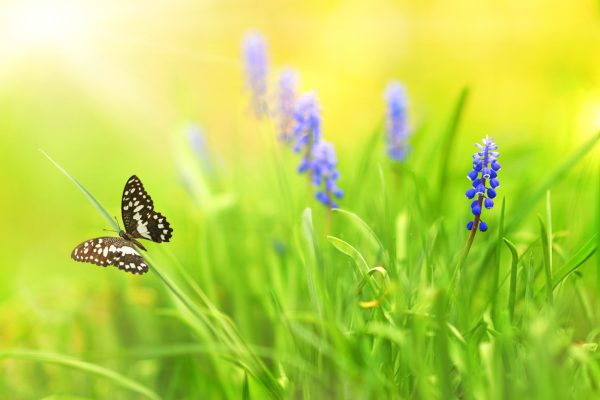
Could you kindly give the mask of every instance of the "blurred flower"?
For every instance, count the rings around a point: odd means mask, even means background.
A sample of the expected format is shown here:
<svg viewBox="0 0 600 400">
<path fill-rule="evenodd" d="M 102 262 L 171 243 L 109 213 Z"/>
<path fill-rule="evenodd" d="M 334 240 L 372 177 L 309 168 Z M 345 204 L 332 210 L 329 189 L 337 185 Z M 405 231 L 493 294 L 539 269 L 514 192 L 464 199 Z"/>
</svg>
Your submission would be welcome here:
<svg viewBox="0 0 600 400">
<path fill-rule="evenodd" d="M 337 184 L 340 174 L 337 168 L 337 160 L 335 150 L 332 144 L 321 139 L 312 149 L 312 159 L 307 167 L 311 173 L 313 186 L 319 187 L 315 197 L 321 202 L 331 208 L 339 207 L 334 198 L 341 198 L 343 194 L 342 190 L 338 188 Z"/>
<path fill-rule="evenodd" d="M 387 102 L 386 137 L 388 155 L 392 160 L 401 162 L 405 160 L 409 150 L 407 140 L 410 133 L 407 121 L 407 113 L 408 101 L 405 89 L 398 81 L 393 81 L 387 84 L 385 92 L 385 97 Z"/>
<path fill-rule="evenodd" d="M 189 145 L 196 158 L 200 163 L 202 167 L 208 171 L 212 171 L 213 167 L 210 155 L 208 149 L 205 137 L 200 127 L 197 124 L 191 123 L 187 126 L 187 132 Z"/>
<path fill-rule="evenodd" d="M 496 189 L 499 185 L 498 176 L 497 172 L 501 167 L 497 160 L 499 154 L 496 150 L 498 148 L 493 139 L 487 136 L 482 140 L 483 144 L 476 143 L 479 151 L 473 154 L 473 168 L 467 176 L 472 182 L 472 187 L 465 192 L 468 199 L 475 199 L 471 204 L 471 210 L 475 219 L 467 224 L 467 229 L 471 230 L 478 227 L 482 231 L 486 231 L 488 227 L 486 223 L 481 221 L 480 217 L 483 207 L 490 209 L 495 205 L 493 200 L 496 196 Z"/>
<path fill-rule="evenodd" d="M 267 115 L 266 98 L 267 90 L 268 58 L 266 41 L 264 37 L 260 32 L 254 31 L 250 31 L 245 34 L 242 41 L 242 55 L 245 67 L 246 77 L 246 83 L 251 95 L 252 106 L 256 116 L 260 118 Z"/>
<path fill-rule="evenodd" d="M 302 172 L 306 171 L 311 160 L 313 147 L 321 140 L 321 112 L 320 105 L 314 92 L 310 92 L 301 96 L 297 102 L 294 112 L 295 125 L 292 131 L 293 152 L 303 152 L 303 158 L 297 171 Z"/>
<path fill-rule="evenodd" d="M 292 139 L 295 117 L 294 113 L 297 96 L 297 87 L 299 79 L 297 72 L 291 68 L 286 68 L 281 72 L 279 80 L 279 89 L 277 101 L 277 110 L 279 134 L 280 139 L 285 142 L 290 142 Z"/>
</svg>

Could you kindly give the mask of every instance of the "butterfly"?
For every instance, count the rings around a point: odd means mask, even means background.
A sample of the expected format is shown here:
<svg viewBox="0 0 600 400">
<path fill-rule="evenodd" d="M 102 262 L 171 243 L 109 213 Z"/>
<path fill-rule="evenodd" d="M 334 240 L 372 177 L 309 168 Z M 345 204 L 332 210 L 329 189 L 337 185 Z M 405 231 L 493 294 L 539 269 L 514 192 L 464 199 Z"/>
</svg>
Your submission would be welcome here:
<svg viewBox="0 0 600 400">
<path fill-rule="evenodd" d="M 136 248 L 146 251 L 145 247 L 136 239 L 147 239 L 158 243 L 163 242 L 168 242 L 172 235 L 173 230 L 163 215 L 155 211 L 152 199 L 145 190 L 138 176 L 134 175 L 127 181 L 123 190 L 121 209 L 124 230 L 120 230 L 119 237 L 100 237 L 88 240 L 78 245 L 71 254 L 71 258 L 76 261 L 91 263 L 105 267 L 111 265 L 130 273 L 141 274 L 148 272 L 148 265 Z"/>
</svg>

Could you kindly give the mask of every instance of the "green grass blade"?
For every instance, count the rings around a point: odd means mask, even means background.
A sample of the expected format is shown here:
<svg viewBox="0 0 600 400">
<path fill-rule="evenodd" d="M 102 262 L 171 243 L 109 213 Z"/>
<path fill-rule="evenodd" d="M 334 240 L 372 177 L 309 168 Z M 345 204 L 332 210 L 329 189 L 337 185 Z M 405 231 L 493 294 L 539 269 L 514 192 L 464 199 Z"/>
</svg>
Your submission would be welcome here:
<svg viewBox="0 0 600 400">
<path fill-rule="evenodd" d="M 597 184 L 596 205 L 596 227 L 595 231 L 600 233 L 600 172 L 597 176 L 598 180 Z M 600 252 L 596 256 L 596 292 L 600 294 Z M 597 242 L 596 246 L 600 248 L 600 235 L 597 235 Z"/>
<path fill-rule="evenodd" d="M 592 306 L 591 306 L 589 301 L 588 301 L 582 281 L 582 275 L 578 270 L 574 274 L 575 277 L 574 282 L 575 290 L 588 324 L 591 326 L 594 324 L 594 314 L 592 310 Z"/>
<path fill-rule="evenodd" d="M 383 244 L 379 238 L 375 233 L 371 227 L 360 217 L 356 214 L 352 212 L 342 209 L 334 208 L 333 212 L 340 214 L 346 217 L 358 228 L 362 235 L 369 243 L 372 247 L 378 249 L 378 254 L 387 259 L 387 252 Z"/>
<path fill-rule="evenodd" d="M 157 400 L 161 397 L 151 390 L 137 382 L 118 373 L 98 365 L 62 355 L 40 351 L 15 349 L 0 350 L 0 359 L 15 359 L 60 365 L 104 378 L 118 386 L 136 393 L 150 399 Z"/>
<path fill-rule="evenodd" d="M 451 376 L 453 368 L 451 363 L 448 337 L 447 308 L 448 300 L 442 291 L 437 293 L 435 301 L 436 328 L 434 340 L 435 354 L 436 380 L 439 386 L 439 390 L 441 394 L 440 398 L 445 399 L 451 399 L 455 397 L 452 389 L 451 380 Z"/>
<path fill-rule="evenodd" d="M 356 264 L 360 271 L 359 271 L 361 275 L 366 273 L 368 271 L 369 267 L 368 263 L 360 252 L 350 244 L 343 240 L 333 236 L 328 236 L 327 238 L 329 241 L 336 249 L 352 258 Z"/>
<path fill-rule="evenodd" d="M 120 228 L 117 223 L 110 214 L 94 196 L 75 178 L 70 174 L 59 164 L 46 153 L 42 150 L 39 151 L 50 160 L 54 164 L 56 168 L 60 171 L 80 189 L 80 190 L 103 216 L 114 229 L 119 232 Z"/>
<path fill-rule="evenodd" d="M 504 242 L 509 249 L 511 253 L 512 259 L 511 263 L 510 282 L 509 293 L 508 306 L 510 318 L 512 322 L 514 319 L 514 312 L 516 296 L 517 278 L 517 269 L 519 258 L 516 247 L 509 239 L 503 238 Z"/>
<path fill-rule="evenodd" d="M 449 161 L 452 150 L 453 144 L 456 138 L 461 119 L 463 114 L 469 94 L 469 87 L 464 87 L 461 92 L 456 103 L 454 110 L 444 135 L 441 139 L 442 145 L 441 144 L 442 154 L 440 160 L 438 186 L 440 193 L 446 193 L 447 178 Z"/>
<path fill-rule="evenodd" d="M 505 198 L 503 198 L 501 208 L 500 218 L 498 226 L 498 236 L 496 242 L 496 253 L 493 274 L 492 291 L 491 295 L 492 317 L 495 319 L 497 316 L 496 312 L 497 310 L 498 291 L 500 268 L 501 250 L 503 241 L 504 233 L 505 207 Z"/>
<path fill-rule="evenodd" d="M 245 400 L 249 400 L 250 398 L 250 393 L 249 386 L 248 375 L 246 371 L 244 374 L 244 377 L 242 391 L 242 399 Z"/>
<path fill-rule="evenodd" d="M 156 264 L 148 254 L 144 254 L 144 258 L 151 270 L 163 283 L 174 297 L 178 299 L 190 313 L 194 317 L 201 323 L 209 328 L 217 338 L 222 338 L 220 333 L 227 333 L 231 341 L 227 342 L 228 344 L 244 350 L 244 354 L 248 357 L 250 368 L 249 372 L 256 376 L 259 380 L 276 398 L 281 397 L 281 388 L 262 361 L 251 351 L 243 340 L 237 333 L 233 327 L 226 321 L 219 319 L 220 313 L 214 313 L 217 317 L 220 326 L 215 325 L 178 285 L 156 266 Z M 110 215 L 88 190 L 63 168 L 50 157 L 42 151 L 45 156 L 66 176 L 78 187 L 109 222 L 118 230 L 118 227 Z"/>
<path fill-rule="evenodd" d="M 552 255 L 553 243 L 552 217 L 551 208 L 551 195 L 549 189 L 546 193 L 546 227 L 547 233 L 546 231 L 547 237 L 546 237 L 548 248 L 549 258 L 548 263 L 549 261 L 549 269 L 552 275 L 553 271 L 553 259 Z"/>
<path fill-rule="evenodd" d="M 539 218 L 543 257 L 544 259 L 544 270 L 546 293 L 546 297 L 548 304 L 552 305 L 553 301 L 553 287 L 552 282 L 551 259 L 552 255 L 551 251 L 551 244 L 548 240 L 547 228 L 544 222 L 541 217 Z"/>
<path fill-rule="evenodd" d="M 525 201 L 521 201 L 519 206 L 512 215 L 512 219 L 506 226 L 505 231 L 510 232 L 526 219 L 538 201 L 546 192 L 551 186 L 564 177 L 569 170 L 574 166 L 589 152 L 593 149 L 596 143 L 600 138 L 600 131 L 588 141 L 582 145 L 562 164 L 549 175 L 548 178 L 531 191 L 531 195 Z"/>
<path fill-rule="evenodd" d="M 384 123 L 383 119 L 380 120 L 363 147 L 362 146 L 363 150 L 360 156 L 360 160 L 357 164 L 358 166 L 355 173 L 354 181 L 359 182 L 363 181 L 371 167 L 371 165 L 376 157 L 372 157 L 379 143 L 383 142 L 383 129 Z"/>
<path fill-rule="evenodd" d="M 322 293 L 319 286 L 319 282 L 316 278 L 317 271 L 322 269 L 323 262 L 322 257 L 314 232 L 312 217 L 312 211 L 310 208 L 306 208 L 303 213 L 302 224 L 303 232 L 306 242 L 308 257 L 307 257 L 305 266 L 307 279 L 307 283 L 312 302 L 319 316 L 323 318 L 323 304 L 321 295 Z"/>
<path fill-rule="evenodd" d="M 572 258 L 571 258 L 554 273 L 553 282 L 553 287 L 555 288 L 568 276 L 575 271 L 589 259 L 592 257 L 597 250 L 598 242 L 598 233 L 589 239 L 576 253 Z"/>
</svg>

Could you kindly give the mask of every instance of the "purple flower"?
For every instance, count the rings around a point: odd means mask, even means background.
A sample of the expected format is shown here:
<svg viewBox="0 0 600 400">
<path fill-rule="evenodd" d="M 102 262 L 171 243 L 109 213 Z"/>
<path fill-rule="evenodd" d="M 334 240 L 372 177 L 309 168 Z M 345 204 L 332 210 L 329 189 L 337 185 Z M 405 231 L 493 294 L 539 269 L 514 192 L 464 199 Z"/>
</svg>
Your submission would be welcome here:
<svg viewBox="0 0 600 400">
<path fill-rule="evenodd" d="M 279 135 L 280 139 L 285 142 L 289 142 L 292 140 L 295 118 L 295 108 L 297 97 L 297 87 L 299 79 L 298 74 L 292 69 L 287 68 L 281 72 L 279 80 L 279 91 L 277 101 L 277 111 Z"/>
<path fill-rule="evenodd" d="M 321 140 L 312 148 L 312 158 L 308 165 L 308 170 L 310 170 L 312 178 L 312 184 L 318 188 L 316 195 L 317 199 L 328 207 L 332 208 L 339 207 L 335 200 L 343 197 L 343 192 L 337 185 L 337 181 L 340 177 L 340 173 L 337 169 L 337 160 L 334 147 L 331 143 Z"/>
<path fill-rule="evenodd" d="M 499 185 L 498 175 L 497 172 L 501 167 L 497 160 L 499 154 L 496 150 L 498 148 L 493 139 L 487 136 L 482 140 L 483 144 L 476 143 L 479 151 L 473 154 L 473 168 L 467 176 L 472 182 L 472 187 L 465 192 L 468 199 L 474 199 L 471 204 L 471 209 L 474 219 L 467 224 L 467 229 L 471 230 L 478 228 L 483 232 L 488 229 L 487 224 L 481 220 L 481 215 L 483 207 L 487 209 L 493 208 L 494 204 L 493 198 L 497 195 L 495 190 Z"/>
<path fill-rule="evenodd" d="M 387 104 L 386 121 L 386 133 L 387 151 L 389 156 L 392 160 L 400 162 L 404 161 L 409 151 L 409 147 L 407 140 L 410 134 L 407 119 L 407 113 L 408 101 L 405 89 L 398 81 L 393 81 L 387 84 L 385 92 L 385 96 Z"/>
<path fill-rule="evenodd" d="M 294 152 L 302 152 L 303 158 L 299 167 L 299 172 L 304 172 L 307 168 L 312 156 L 312 149 L 321 139 L 321 108 L 314 92 L 310 92 L 301 96 L 297 102 L 294 112 L 294 118 L 295 124 L 292 133 L 292 147 Z"/>
<path fill-rule="evenodd" d="M 188 142 L 190 147 L 201 166 L 208 172 L 212 172 L 214 168 L 210 153 L 207 144 L 206 139 L 202 130 L 197 124 L 191 123 L 187 125 Z"/>
<path fill-rule="evenodd" d="M 250 92 L 252 106 L 256 116 L 260 118 L 266 116 L 268 112 L 266 99 L 267 91 L 267 79 L 269 59 L 267 51 L 267 46 L 265 38 L 260 32 L 254 31 L 250 31 L 244 35 L 242 42 L 242 54 L 246 75 L 246 84 Z"/>
</svg>

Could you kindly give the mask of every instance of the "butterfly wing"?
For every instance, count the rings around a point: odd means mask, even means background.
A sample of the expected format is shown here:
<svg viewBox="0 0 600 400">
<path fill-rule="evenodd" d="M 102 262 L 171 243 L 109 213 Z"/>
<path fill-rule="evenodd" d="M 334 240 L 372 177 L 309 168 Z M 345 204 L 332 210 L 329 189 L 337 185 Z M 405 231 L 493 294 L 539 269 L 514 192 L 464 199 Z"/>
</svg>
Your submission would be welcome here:
<svg viewBox="0 0 600 400">
<path fill-rule="evenodd" d="M 137 176 L 133 175 L 127 182 L 124 188 L 122 199 L 122 215 L 125 231 L 134 238 L 142 238 L 158 242 L 168 242 L 172 235 L 172 229 L 164 216 L 158 212 L 154 211 L 154 207 L 153 202 L 150 196 L 145 190 L 142 183 Z"/>
<path fill-rule="evenodd" d="M 75 247 L 70 257 L 76 261 L 92 263 L 104 267 L 112 265 L 124 271 L 136 274 L 142 274 L 148 271 L 148 266 L 142 257 L 131 243 L 121 238 L 113 237 L 100 237 L 85 241 Z"/>
</svg>

